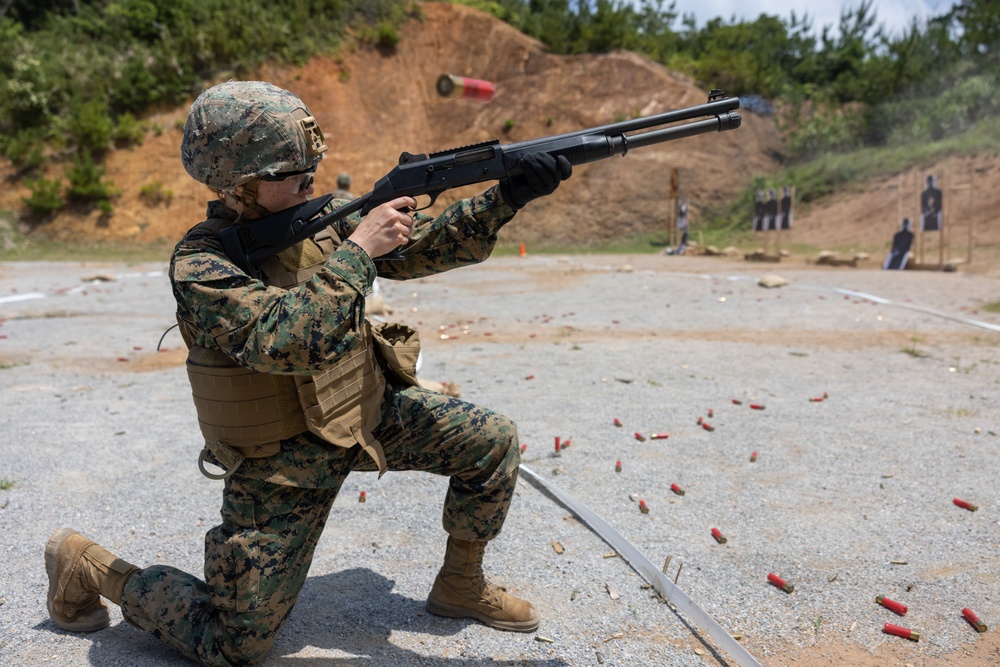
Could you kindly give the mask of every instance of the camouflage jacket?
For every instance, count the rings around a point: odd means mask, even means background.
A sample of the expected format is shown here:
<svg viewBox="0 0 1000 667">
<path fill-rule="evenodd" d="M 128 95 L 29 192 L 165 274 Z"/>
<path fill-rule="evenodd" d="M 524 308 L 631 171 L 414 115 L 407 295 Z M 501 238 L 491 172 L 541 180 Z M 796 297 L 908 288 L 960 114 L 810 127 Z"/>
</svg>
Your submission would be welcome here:
<svg viewBox="0 0 1000 667">
<path fill-rule="evenodd" d="M 273 374 L 308 375 L 322 371 L 357 345 L 365 312 L 365 300 L 377 275 L 389 279 L 401 280 L 426 276 L 486 260 L 495 245 L 499 229 L 515 215 L 494 186 L 478 196 L 456 202 L 435 218 L 418 213 L 410 240 L 401 250 L 404 259 L 375 264 L 361 248 L 349 240 L 342 243 L 310 280 L 290 290 L 270 286 L 245 274 L 226 256 L 217 233 L 201 225 L 193 227 L 174 249 L 169 272 L 179 320 L 185 323 L 197 346 L 221 350 L 240 365 L 258 372 Z M 285 446 L 277 456 L 246 462 L 240 472 L 295 486 L 322 486 L 321 465 L 311 470 L 300 469 L 307 459 L 319 463 L 329 446 L 304 433 L 299 452 Z M 361 221 L 360 215 L 354 214 L 334 224 L 334 230 L 341 239 L 347 239 Z M 236 220 L 235 213 L 217 201 L 209 203 L 207 218 Z M 317 450 L 309 452 L 306 441 Z"/>
</svg>

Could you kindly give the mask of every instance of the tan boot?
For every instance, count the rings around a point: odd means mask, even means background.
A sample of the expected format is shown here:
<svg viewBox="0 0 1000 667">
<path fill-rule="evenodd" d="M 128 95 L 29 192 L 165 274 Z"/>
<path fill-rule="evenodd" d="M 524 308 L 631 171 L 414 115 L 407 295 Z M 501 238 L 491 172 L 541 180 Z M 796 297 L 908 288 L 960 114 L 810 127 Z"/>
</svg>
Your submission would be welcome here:
<svg viewBox="0 0 1000 667">
<path fill-rule="evenodd" d="M 108 610 L 100 596 L 104 596 L 116 604 L 120 604 L 123 589 L 129 576 L 140 569 L 115 556 L 95 543 L 69 528 L 61 528 L 49 540 L 45 549 L 45 564 L 49 582 L 47 603 L 50 616 L 57 625 L 65 630 L 89 632 L 98 630 L 108 626 L 110 622 Z"/>
<path fill-rule="evenodd" d="M 483 555 L 486 543 L 459 540 L 449 536 L 446 550 L 445 561 L 435 581 L 426 604 L 427 611 L 436 615 L 455 618 L 472 618 L 496 629 L 521 632 L 531 632 L 538 628 L 540 617 L 536 609 L 528 602 L 506 593 L 505 589 L 494 586 L 486 581 L 482 569 Z"/>
</svg>

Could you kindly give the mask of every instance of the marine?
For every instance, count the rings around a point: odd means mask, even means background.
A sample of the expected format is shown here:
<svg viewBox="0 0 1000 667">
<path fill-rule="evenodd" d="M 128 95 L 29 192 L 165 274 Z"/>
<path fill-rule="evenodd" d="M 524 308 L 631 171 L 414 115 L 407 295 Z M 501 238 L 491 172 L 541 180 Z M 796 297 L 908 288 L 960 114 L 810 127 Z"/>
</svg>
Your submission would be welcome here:
<svg viewBox="0 0 1000 667">
<path fill-rule="evenodd" d="M 180 158 L 187 172 L 214 193 L 203 222 L 193 227 L 175 247 L 169 270 L 178 323 L 189 349 L 187 367 L 196 413 L 205 441 L 197 462 L 203 473 L 222 480 L 221 522 L 206 533 L 204 579 L 165 565 L 137 567 L 72 529 L 58 529 L 45 546 L 49 615 L 58 626 L 69 631 L 97 631 L 111 623 L 105 600 L 118 605 L 126 622 L 145 630 L 199 664 L 225 667 L 257 664 L 268 654 L 301 590 L 334 500 L 350 471 L 420 470 L 449 477 L 441 521 L 446 537 L 444 560 L 426 600 L 427 610 L 439 616 L 474 619 L 502 631 L 531 632 L 540 624 L 537 608 L 488 580 L 482 568 L 486 547 L 502 530 L 517 480 L 519 452 L 516 424 L 494 411 L 420 387 L 413 372 L 420 336 L 405 326 L 369 322 L 364 305 L 376 277 L 404 281 L 483 261 L 491 254 L 502 228 L 528 202 L 551 193 L 573 172 L 568 160 L 541 153 L 522 157 L 518 175 L 453 204 L 436 217 L 410 213 L 417 202 L 401 196 L 361 216 L 353 214 L 263 264 L 263 280 L 246 275 L 226 254 L 218 236 L 222 229 L 309 201 L 317 167 L 331 150 L 316 118 L 298 95 L 265 82 L 232 81 L 206 89 L 190 107 L 183 133 Z M 398 247 L 404 259 L 388 262 L 375 261 Z"/>
</svg>

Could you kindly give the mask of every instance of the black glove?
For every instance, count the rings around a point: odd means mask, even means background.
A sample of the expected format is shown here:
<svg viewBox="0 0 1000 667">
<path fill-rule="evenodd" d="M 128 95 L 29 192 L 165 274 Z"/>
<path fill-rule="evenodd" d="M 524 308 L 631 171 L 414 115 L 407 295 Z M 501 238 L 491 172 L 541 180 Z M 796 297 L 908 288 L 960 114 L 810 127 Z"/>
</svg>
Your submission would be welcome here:
<svg viewBox="0 0 1000 667">
<path fill-rule="evenodd" d="M 572 176 L 572 165 L 566 157 L 561 155 L 556 157 L 544 152 L 539 152 L 526 155 L 519 159 L 517 163 L 521 173 L 513 177 L 502 179 L 500 183 L 501 193 L 505 201 L 515 210 L 522 208 L 530 201 L 553 193 L 561 182 Z"/>
</svg>

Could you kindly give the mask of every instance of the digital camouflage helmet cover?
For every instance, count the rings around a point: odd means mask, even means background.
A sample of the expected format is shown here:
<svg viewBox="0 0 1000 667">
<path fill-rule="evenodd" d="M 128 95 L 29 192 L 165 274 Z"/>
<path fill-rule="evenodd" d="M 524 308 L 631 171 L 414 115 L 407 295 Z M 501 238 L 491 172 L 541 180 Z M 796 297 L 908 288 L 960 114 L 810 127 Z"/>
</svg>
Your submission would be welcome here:
<svg viewBox="0 0 1000 667">
<path fill-rule="evenodd" d="M 292 93 L 266 82 L 246 81 L 230 81 L 207 89 L 195 100 L 186 119 L 181 147 L 181 158 L 185 169 L 191 177 L 217 191 L 230 191 L 252 179 L 268 175 L 306 170 L 318 164 L 327 148 L 322 131 L 302 100 Z"/>
</svg>

